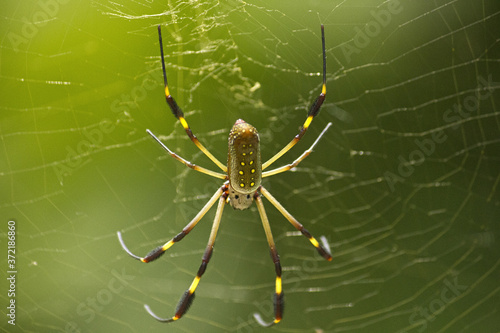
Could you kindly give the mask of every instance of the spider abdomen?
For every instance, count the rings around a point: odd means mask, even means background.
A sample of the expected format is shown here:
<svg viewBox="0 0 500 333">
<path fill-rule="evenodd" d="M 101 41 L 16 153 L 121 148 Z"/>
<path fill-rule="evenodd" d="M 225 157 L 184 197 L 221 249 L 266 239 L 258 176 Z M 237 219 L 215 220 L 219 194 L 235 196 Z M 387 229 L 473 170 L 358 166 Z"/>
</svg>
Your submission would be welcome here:
<svg viewBox="0 0 500 333">
<path fill-rule="evenodd" d="M 228 145 L 228 172 L 229 182 L 234 194 L 230 196 L 233 208 L 244 209 L 250 205 L 253 199 L 249 197 L 249 202 L 241 207 L 236 207 L 233 199 L 240 199 L 241 196 L 246 197 L 249 195 L 253 197 L 253 194 L 261 184 L 262 172 L 262 166 L 260 152 L 259 136 L 257 130 L 251 125 L 239 118 L 233 126 L 229 134 Z"/>
</svg>

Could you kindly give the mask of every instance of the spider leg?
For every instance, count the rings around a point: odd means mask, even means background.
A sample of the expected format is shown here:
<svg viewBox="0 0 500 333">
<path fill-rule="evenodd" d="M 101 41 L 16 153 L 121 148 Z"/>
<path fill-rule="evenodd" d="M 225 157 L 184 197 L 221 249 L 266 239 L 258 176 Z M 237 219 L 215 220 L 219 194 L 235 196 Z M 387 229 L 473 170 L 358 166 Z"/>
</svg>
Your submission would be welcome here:
<svg viewBox="0 0 500 333">
<path fill-rule="evenodd" d="M 308 230 L 304 228 L 302 224 L 297 221 L 270 193 L 265 188 L 261 186 L 260 189 L 261 192 L 276 208 L 290 223 L 306 237 L 308 238 L 311 243 L 317 250 L 320 255 L 327 260 L 331 262 L 332 258 L 328 244 L 324 237 L 320 238 L 322 240 L 323 246 L 310 234 Z"/>
<path fill-rule="evenodd" d="M 189 288 L 182 296 L 177 306 L 174 316 L 170 318 L 162 318 L 158 316 L 152 311 L 148 305 L 144 305 L 145 308 L 152 317 L 162 322 L 171 322 L 177 320 L 182 317 L 183 314 L 186 313 L 194 299 L 196 289 L 212 255 L 214 245 L 217 233 L 219 227 L 224 206 L 227 198 L 227 194 L 224 194 L 219 200 L 218 206 L 207 246 L 202 258 L 202 262 L 197 273 L 197 274 Z"/>
<path fill-rule="evenodd" d="M 280 322 L 282 318 L 283 314 L 284 300 L 284 294 L 282 290 L 281 267 L 279 256 L 276 248 L 269 223 L 264 207 L 260 194 L 257 191 L 255 194 L 255 199 L 270 249 L 270 254 L 273 261 L 275 267 L 276 277 L 275 287 L 274 302 L 275 319 L 271 322 L 265 322 L 262 318 L 259 313 L 254 313 L 254 317 L 259 324 L 265 327 L 269 327 Z"/>
<path fill-rule="evenodd" d="M 189 137 L 194 144 L 223 171 L 227 173 L 227 167 L 224 165 L 203 146 L 192 132 L 187 122 L 181 109 L 176 102 L 174 98 L 170 95 L 167 78 L 165 66 L 163 48 L 161 32 L 161 25 L 158 25 L 158 31 L 160 46 L 162 66 L 164 82 L 165 92 L 166 101 L 170 108 L 173 114 L 180 122 Z"/>
<path fill-rule="evenodd" d="M 315 146 L 319 141 L 331 125 L 332 124 L 330 121 L 320 134 L 311 146 L 310 148 L 305 151 L 294 161 L 290 164 L 274 169 L 269 171 L 263 172 L 262 177 L 267 177 L 280 173 L 287 171 L 295 167 L 310 154 Z"/>
<path fill-rule="evenodd" d="M 220 173 L 201 167 L 190 162 L 173 152 L 157 137 L 148 129 L 147 131 L 162 147 L 169 154 L 174 158 L 182 163 L 188 167 L 199 172 L 207 174 L 213 177 L 219 178 L 222 179 L 227 179 L 227 175 Z"/>
<path fill-rule="evenodd" d="M 321 24 L 322 44 L 323 66 L 323 78 L 322 89 L 320 95 L 316 99 L 311 106 L 306 119 L 298 134 L 293 138 L 291 142 L 284 147 L 284 148 L 262 165 L 262 171 L 268 167 L 287 152 L 303 137 L 307 130 L 314 117 L 320 112 L 320 108 L 324 101 L 326 96 L 326 56 L 325 45 L 324 26 Z"/>
<path fill-rule="evenodd" d="M 228 183 L 226 182 L 211 198 L 195 217 L 184 227 L 182 231 L 167 242 L 165 244 L 158 247 L 153 250 L 144 257 L 141 257 L 134 254 L 128 249 L 124 242 L 120 230 L 117 233 L 118 238 L 123 249 L 132 257 L 142 262 L 147 263 L 154 260 L 158 258 L 168 249 L 175 243 L 183 239 L 197 224 L 208 211 L 227 189 Z"/>
</svg>

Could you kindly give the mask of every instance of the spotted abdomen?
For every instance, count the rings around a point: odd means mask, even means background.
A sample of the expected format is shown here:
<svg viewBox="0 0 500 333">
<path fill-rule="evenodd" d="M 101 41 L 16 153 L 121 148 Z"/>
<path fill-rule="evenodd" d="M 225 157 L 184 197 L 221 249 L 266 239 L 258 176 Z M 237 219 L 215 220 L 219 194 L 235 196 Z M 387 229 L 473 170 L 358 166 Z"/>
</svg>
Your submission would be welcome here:
<svg viewBox="0 0 500 333">
<path fill-rule="evenodd" d="M 229 135 L 228 146 L 228 174 L 230 184 L 234 191 L 241 194 L 249 194 L 255 192 L 261 183 L 262 170 L 260 153 L 259 136 L 256 129 L 251 125 L 240 119 L 238 119 L 233 126 Z"/>
</svg>

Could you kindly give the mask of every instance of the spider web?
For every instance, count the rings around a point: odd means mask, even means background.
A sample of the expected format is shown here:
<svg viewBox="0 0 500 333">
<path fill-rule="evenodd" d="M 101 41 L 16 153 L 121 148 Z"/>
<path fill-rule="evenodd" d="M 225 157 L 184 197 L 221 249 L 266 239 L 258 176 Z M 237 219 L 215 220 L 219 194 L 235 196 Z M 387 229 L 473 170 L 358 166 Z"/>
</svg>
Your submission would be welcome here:
<svg viewBox="0 0 500 333">
<path fill-rule="evenodd" d="M 132 252 L 142 255 L 177 234 L 215 192 L 221 182 L 187 168 L 169 157 L 145 132 L 148 127 L 172 149 L 195 164 L 217 169 L 189 140 L 164 103 L 156 26 L 162 24 L 167 68 L 171 90 L 196 135 L 219 160 L 226 161 L 228 131 L 236 119 L 243 118 L 260 131 L 264 161 L 284 146 L 297 132 L 321 86 L 321 54 L 320 23 L 325 25 L 327 52 L 327 99 L 303 140 L 274 165 L 289 163 L 307 149 L 328 122 L 334 123 L 312 153 L 295 170 L 266 179 L 264 185 L 315 236 L 325 235 L 331 244 L 333 262 L 325 262 L 270 204 L 265 203 L 281 259 L 286 300 L 284 321 L 266 331 L 289 332 L 492 332 L 499 330 L 499 184 L 500 180 L 499 41 L 500 8 L 496 1 L 439 0 L 431 1 L 217 1 L 107 1 L 80 2 L 46 0 L 4 3 L 1 28 L 0 208 L 2 244 L 7 244 L 8 220 L 16 221 L 16 326 L 7 324 L 8 280 L 1 278 L 2 332 L 189 332 L 263 332 L 252 317 L 255 311 L 271 321 L 274 271 L 256 207 L 240 213 L 226 206 L 212 260 L 198 287 L 192 308 L 178 323 L 159 324 L 142 309 L 146 303 L 161 317 L 172 316 L 179 298 L 196 274 L 209 235 L 214 207 L 188 236 L 155 262 L 145 266 L 125 255 L 115 235 L 119 229 Z M 2 272 L 7 271 L 7 255 L 1 260 Z"/>
</svg>

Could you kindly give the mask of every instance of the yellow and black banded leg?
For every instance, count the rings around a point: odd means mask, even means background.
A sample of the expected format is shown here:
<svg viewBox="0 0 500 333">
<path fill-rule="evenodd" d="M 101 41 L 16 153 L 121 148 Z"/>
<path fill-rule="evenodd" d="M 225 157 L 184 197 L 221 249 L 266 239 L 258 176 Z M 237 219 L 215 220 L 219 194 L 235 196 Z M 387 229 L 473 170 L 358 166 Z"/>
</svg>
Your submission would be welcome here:
<svg viewBox="0 0 500 333">
<path fill-rule="evenodd" d="M 205 251 L 202 258 L 202 262 L 197 273 L 197 274 L 189 288 L 182 296 L 177 306 L 174 316 L 170 318 L 162 318 L 158 316 L 152 311 L 148 305 L 144 305 L 145 308 L 152 317 L 162 322 L 171 322 L 179 319 L 186 313 L 194 299 L 196 289 L 199 283 L 201 278 L 205 271 L 212 255 L 214 245 L 217 233 L 220 223 L 223 210 L 227 197 L 227 191 L 220 197 L 216 213 L 212 227 L 209 240 Z"/>
<path fill-rule="evenodd" d="M 332 124 L 330 121 L 320 134 L 314 142 L 310 147 L 310 148 L 305 151 L 294 161 L 290 164 L 281 167 L 268 171 L 262 173 L 262 178 L 267 177 L 287 171 L 295 167 L 311 153 L 315 146 L 326 132 L 328 129 Z"/>
<path fill-rule="evenodd" d="M 318 114 L 326 96 L 326 54 L 325 45 L 324 26 L 321 24 L 322 44 L 323 66 L 323 78 L 322 89 L 320 94 L 313 103 L 310 108 L 306 120 L 301 128 L 299 132 L 290 143 L 285 146 L 282 150 L 272 157 L 262 165 L 262 171 L 268 167 L 288 151 L 303 137 L 311 123 L 314 117 Z"/>
<path fill-rule="evenodd" d="M 312 236 L 308 230 L 304 228 L 302 224 L 297 221 L 265 188 L 261 186 L 260 191 L 276 208 L 290 223 L 306 237 L 308 238 L 311 243 L 317 250 L 320 255 L 327 260 L 331 262 L 332 258 L 331 253 L 328 244 L 324 238 L 322 240 L 323 246 Z"/>
<path fill-rule="evenodd" d="M 222 179 L 226 179 L 228 178 L 226 174 L 219 173 L 202 167 L 192 163 L 186 160 L 180 156 L 173 152 L 157 137 L 148 129 L 147 131 L 163 148 L 169 154 L 174 158 L 182 163 L 188 167 L 199 172 L 207 174 L 213 177 Z"/>
<path fill-rule="evenodd" d="M 257 191 L 255 194 L 255 199 L 270 249 L 270 254 L 274 264 L 276 273 L 275 292 L 273 302 L 274 300 L 274 305 L 275 319 L 271 322 L 265 322 L 262 318 L 259 313 L 254 313 L 254 317 L 259 324 L 265 327 L 269 327 L 280 322 L 282 318 L 283 314 L 284 302 L 284 294 L 282 288 L 281 266 L 278 252 L 277 251 L 272 234 L 269 223 L 263 204 L 260 194 Z"/>
<path fill-rule="evenodd" d="M 221 195 L 227 191 L 228 183 L 227 181 L 212 197 L 194 218 L 184 227 L 182 231 L 170 240 L 163 245 L 156 248 L 149 253 L 144 257 L 137 256 L 130 251 L 125 244 L 122 237 L 121 232 L 118 231 L 117 234 L 118 238 L 123 249 L 132 257 L 142 262 L 147 263 L 152 261 L 158 258 L 168 249 L 175 243 L 179 242 L 181 240 L 191 231 L 214 204 Z"/>
<path fill-rule="evenodd" d="M 158 25 L 159 43 L 160 41 L 161 58 L 163 74 L 164 81 L 164 85 L 166 101 L 170 108 L 174 116 L 178 119 L 185 130 L 187 134 L 193 143 L 223 171 L 227 173 L 227 167 L 223 164 L 204 147 L 193 133 L 184 117 L 183 112 L 169 92 L 168 83 L 165 66 L 162 40 L 161 31 L 161 25 Z"/>
</svg>

